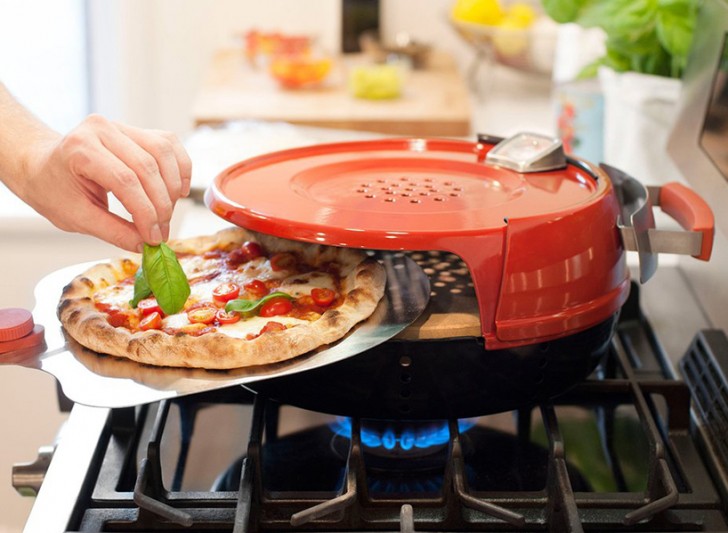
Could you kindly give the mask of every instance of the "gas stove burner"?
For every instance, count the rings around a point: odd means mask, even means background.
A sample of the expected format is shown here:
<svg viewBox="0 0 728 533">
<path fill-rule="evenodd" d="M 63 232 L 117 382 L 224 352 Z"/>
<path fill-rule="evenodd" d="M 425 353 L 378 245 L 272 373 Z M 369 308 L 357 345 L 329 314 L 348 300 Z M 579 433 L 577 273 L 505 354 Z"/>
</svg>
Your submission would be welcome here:
<svg viewBox="0 0 728 533">
<path fill-rule="evenodd" d="M 367 452 L 388 457 L 416 457 L 429 454 L 445 446 L 450 441 L 450 434 L 447 421 L 417 421 L 419 422 L 366 420 L 362 422 L 361 435 L 361 441 Z M 351 439 L 352 431 L 351 419 L 346 417 L 337 417 L 330 427 L 335 434 L 347 441 Z M 459 433 L 464 433 L 475 425 L 475 421 L 470 419 L 458 420 Z"/>
<path fill-rule="evenodd" d="M 265 491 L 271 494 L 316 491 L 333 495 L 343 488 L 349 439 L 335 434 L 333 439 L 329 426 L 318 426 L 264 442 L 262 452 L 262 475 Z M 548 449 L 534 442 L 522 442 L 517 435 L 465 422 L 470 427 L 461 437 L 467 483 L 473 491 L 541 491 L 547 486 Z M 450 448 L 445 444 L 439 446 L 428 455 L 418 457 L 404 456 L 387 457 L 370 453 L 372 448 L 364 446 L 363 455 L 368 489 L 371 497 L 377 499 L 397 497 L 436 497 L 444 491 L 443 482 Z M 222 473 L 214 483 L 212 490 L 233 491 L 238 490 L 243 456 Z M 568 471 L 573 489 L 579 491 L 591 491 L 590 485 L 577 469 L 569 464 Z"/>
</svg>

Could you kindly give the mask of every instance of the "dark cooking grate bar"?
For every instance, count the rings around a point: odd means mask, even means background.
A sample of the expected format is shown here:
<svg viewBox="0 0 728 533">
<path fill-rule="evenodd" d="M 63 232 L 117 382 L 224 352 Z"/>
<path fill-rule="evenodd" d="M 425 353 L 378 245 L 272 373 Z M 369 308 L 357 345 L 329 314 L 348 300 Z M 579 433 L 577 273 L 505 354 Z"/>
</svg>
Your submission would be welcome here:
<svg viewBox="0 0 728 533">
<path fill-rule="evenodd" d="M 170 402 L 161 402 L 135 487 L 134 500 L 140 509 L 138 519 L 142 523 L 151 523 L 150 515 L 162 516 L 166 521 L 194 528 L 214 515 L 216 521 L 232 522 L 235 533 L 272 530 L 407 531 L 442 529 L 464 531 L 469 529 L 488 530 L 518 530 L 531 529 L 576 532 L 595 527 L 627 530 L 648 523 L 670 530 L 699 530 L 699 510 L 706 503 L 696 494 L 680 494 L 678 490 L 685 483 L 673 475 L 669 435 L 687 433 L 689 396 L 684 385 L 675 381 L 642 380 L 635 373 L 623 345 L 616 340 L 611 356 L 617 363 L 616 374 L 584 382 L 559 399 L 557 406 L 568 405 L 588 406 L 608 411 L 624 404 L 633 404 L 647 436 L 650 452 L 648 482 L 645 494 L 631 492 L 609 493 L 573 492 L 567 470 L 565 447 L 559 427 L 556 407 L 548 404 L 540 408 L 549 446 L 548 478 L 545 491 L 478 494 L 467 486 L 457 421 L 449 421 L 451 438 L 442 495 L 434 498 L 372 499 L 368 493 L 361 441 L 361 421 L 354 418 L 344 486 L 340 495 L 331 499 L 310 497 L 305 494 L 270 497 L 263 488 L 263 435 L 275 435 L 271 414 L 278 407 L 260 396 L 256 399 L 250 439 L 237 493 L 217 494 L 215 515 L 200 508 L 192 494 L 167 491 L 163 488 L 159 466 L 159 448 Z M 669 415 L 664 425 L 651 400 L 654 395 L 665 398 Z M 521 437 L 529 439 L 531 409 L 519 412 Z M 609 431 L 604 431 L 605 449 L 610 449 Z M 208 500 L 215 493 L 204 493 Z"/>
<path fill-rule="evenodd" d="M 437 498 L 397 500 L 373 500 L 368 493 L 361 443 L 361 421 L 354 418 L 344 486 L 341 493 L 333 499 L 271 498 L 262 489 L 262 439 L 267 402 L 261 398 L 256 401 L 254 419 L 247 459 L 244 463 L 234 533 L 262 530 L 368 530 L 407 531 L 441 529 L 464 531 L 469 529 L 496 530 L 548 529 L 552 531 L 577 532 L 596 527 L 630 530 L 645 523 L 670 531 L 700 529 L 700 500 L 684 494 L 682 503 L 678 487 L 684 484 L 673 476 L 671 453 L 665 432 L 685 433 L 688 428 L 689 395 L 682 384 L 672 381 L 641 381 L 635 374 L 623 346 L 616 341 L 613 350 L 624 378 L 615 377 L 584 382 L 558 401 L 558 405 L 600 405 L 608 409 L 627 402 L 634 405 L 647 437 L 650 453 L 647 489 L 644 493 L 574 493 L 566 467 L 565 449 L 554 405 L 540 407 L 549 442 L 549 464 L 547 488 L 543 492 L 483 494 L 472 493 L 467 486 L 457 421 L 448 421 L 451 433 L 450 458 L 446 465 L 443 494 Z M 669 415 L 666 427 L 662 424 L 651 399 L 654 394 L 666 399 Z M 530 410 L 519 415 L 530 420 Z M 605 435 L 605 449 L 612 446 Z"/>
<path fill-rule="evenodd" d="M 344 482 L 340 494 L 332 498 L 305 492 L 268 494 L 263 485 L 264 439 L 276 439 L 278 405 L 259 395 L 255 399 L 250 437 L 237 492 L 180 493 L 174 482 L 171 492 L 164 489 L 161 479 L 158 452 L 170 402 L 161 402 L 137 479 L 134 500 L 140 508 L 136 517 L 132 508 L 119 509 L 141 526 L 152 523 L 151 516 L 162 516 L 167 523 L 184 524 L 189 531 L 210 528 L 210 520 L 237 533 L 265 531 L 451 531 L 506 531 L 543 530 L 571 532 L 599 529 L 630 531 L 710 531 L 709 523 L 723 523 L 720 500 L 703 470 L 684 472 L 685 465 L 694 462 L 696 453 L 690 436 L 690 392 L 683 382 L 664 378 L 664 357 L 647 330 L 629 315 L 620 322 L 607 359 L 593 378 L 582 382 L 551 404 L 539 407 L 548 442 L 548 466 L 546 488 L 540 491 L 478 492 L 468 486 L 457 420 L 448 421 L 451 437 L 441 493 L 434 497 L 370 497 L 363 455 L 360 419 L 353 419 Z M 567 468 L 567 451 L 559 425 L 559 408 L 575 406 L 592 409 L 598 416 L 603 447 L 619 487 L 619 492 L 575 492 Z M 647 485 L 644 492 L 630 492 L 623 481 L 613 439 L 614 412 L 621 406 L 631 406 L 636 412 L 649 447 Z M 518 439 L 530 443 L 532 408 L 518 411 Z M 185 459 L 183 445 L 174 479 L 182 479 Z"/>
</svg>

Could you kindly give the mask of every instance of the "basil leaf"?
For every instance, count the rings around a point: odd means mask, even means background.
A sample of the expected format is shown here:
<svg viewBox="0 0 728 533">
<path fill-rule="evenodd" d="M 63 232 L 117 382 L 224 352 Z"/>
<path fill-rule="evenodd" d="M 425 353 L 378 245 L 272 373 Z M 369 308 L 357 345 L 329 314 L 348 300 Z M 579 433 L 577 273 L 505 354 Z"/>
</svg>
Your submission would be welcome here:
<svg viewBox="0 0 728 533">
<path fill-rule="evenodd" d="M 168 315 L 177 313 L 182 309 L 190 294 L 190 287 L 186 276 L 174 252 L 164 242 L 157 246 L 144 245 L 142 260 L 143 275 L 163 312 Z"/>
<path fill-rule="evenodd" d="M 141 300 L 146 298 L 152 294 L 152 291 L 147 282 L 143 272 L 143 269 L 140 265 L 135 275 L 134 292 L 133 299 L 129 302 L 132 308 L 136 308 Z"/>
<path fill-rule="evenodd" d="M 566 23 L 575 21 L 579 15 L 580 11 L 586 2 L 585 0 L 543 0 L 542 4 L 547 14 L 557 22 L 562 23 Z"/>
<path fill-rule="evenodd" d="M 262 298 L 257 300 L 237 299 L 229 301 L 224 308 L 228 312 L 235 311 L 241 313 L 251 313 L 255 311 L 265 303 L 270 300 L 277 297 L 284 297 L 292 300 L 294 296 L 281 292 L 275 292 L 265 296 Z"/>
</svg>

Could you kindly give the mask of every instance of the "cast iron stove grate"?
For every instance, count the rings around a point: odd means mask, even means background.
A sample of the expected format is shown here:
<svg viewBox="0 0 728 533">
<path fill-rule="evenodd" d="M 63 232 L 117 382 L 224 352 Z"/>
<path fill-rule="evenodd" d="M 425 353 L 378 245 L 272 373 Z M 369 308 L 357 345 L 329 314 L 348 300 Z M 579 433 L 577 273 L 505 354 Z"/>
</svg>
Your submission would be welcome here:
<svg viewBox="0 0 728 533">
<path fill-rule="evenodd" d="M 362 420 L 353 419 L 351 439 L 346 456 L 341 459 L 342 481 L 335 491 L 294 492 L 268 489 L 266 485 L 266 455 L 283 436 L 276 435 L 278 405 L 260 396 L 255 399 L 250 437 L 231 490 L 181 490 L 196 414 L 208 404 L 252 401 L 244 389 L 227 389 L 138 408 L 114 410 L 98 450 L 96 465 L 88 475 L 85 493 L 80 496 L 69 531 L 399 531 L 726 531 L 725 506 L 713 482 L 691 431 L 689 387 L 671 376 L 666 359 L 638 307 L 636 287 L 631 302 L 624 308 L 608 358 L 591 377 L 550 404 L 513 412 L 519 442 L 534 442 L 533 419 L 540 419 L 545 433 L 543 488 L 525 490 L 482 490 L 473 480 L 467 450 L 468 432 L 460 433 L 456 419 L 447 421 L 451 437 L 446 446 L 439 493 L 373 495 L 369 478 L 367 454 L 361 443 Z M 589 490 L 571 464 L 573 446 L 564 438 L 570 408 L 592 412 L 597 423 L 600 443 L 615 486 L 607 491 Z M 637 488 L 631 487 L 618 437 L 619 413 L 625 406 L 634 412 L 645 445 L 645 482 Z M 179 410 L 182 440 L 169 490 L 163 481 L 161 460 L 163 436 L 171 406 Z M 145 451 L 137 469 L 137 450 Z M 145 422 L 152 426 L 147 435 L 141 428 Z"/>
</svg>

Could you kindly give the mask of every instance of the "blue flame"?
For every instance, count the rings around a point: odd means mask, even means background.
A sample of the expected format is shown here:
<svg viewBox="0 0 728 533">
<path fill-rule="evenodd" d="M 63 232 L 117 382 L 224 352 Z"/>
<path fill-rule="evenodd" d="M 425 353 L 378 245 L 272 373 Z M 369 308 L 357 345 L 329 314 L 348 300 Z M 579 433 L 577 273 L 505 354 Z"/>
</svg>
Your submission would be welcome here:
<svg viewBox="0 0 728 533">
<path fill-rule="evenodd" d="M 424 449 L 444 444 L 448 442 L 450 438 L 448 423 L 444 421 L 431 423 L 421 426 L 405 427 L 399 434 L 392 428 L 387 428 L 381 433 L 373 429 L 362 426 L 361 433 L 361 442 L 365 447 L 374 448 L 382 447 L 387 450 L 394 450 L 398 448 L 406 452 L 413 448 Z M 352 431 L 351 418 L 339 417 L 329 425 L 334 433 L 347 439 L 351 439 Z M 470 419 L 458 420 L 458 430 L 462 433 L 475 426 L 475 421 Z"/>
</svg>

